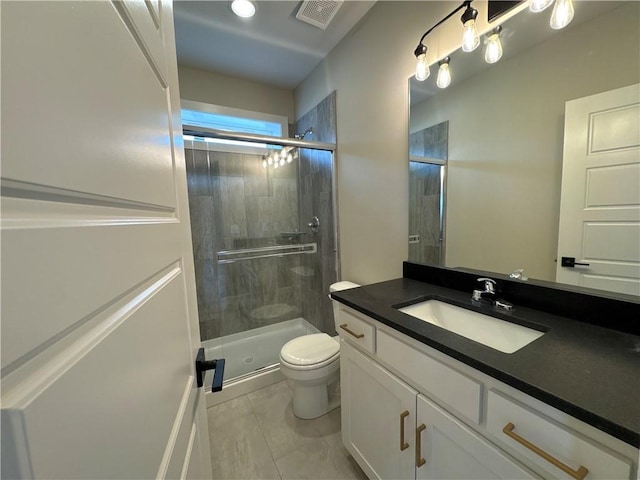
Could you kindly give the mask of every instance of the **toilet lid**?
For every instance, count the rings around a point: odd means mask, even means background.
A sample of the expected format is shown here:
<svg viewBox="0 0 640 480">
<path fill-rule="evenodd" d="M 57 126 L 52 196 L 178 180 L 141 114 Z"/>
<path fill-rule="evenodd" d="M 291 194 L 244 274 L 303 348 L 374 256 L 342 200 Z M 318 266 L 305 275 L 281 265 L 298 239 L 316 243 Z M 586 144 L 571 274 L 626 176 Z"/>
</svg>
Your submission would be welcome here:
<svg viewBox="0 0 640 480">
<path fill-rule="evenodd" d="M 337 355 L 340 348 L 338 342 L 325 333 L 319 333 L 317 334 L 305 335 L 294 339 L 286 343 L 283 347 L 280 355 L 282 360 L 292 365 L 305 366 L 317 364 L 325 361 Z"/>
</svg>

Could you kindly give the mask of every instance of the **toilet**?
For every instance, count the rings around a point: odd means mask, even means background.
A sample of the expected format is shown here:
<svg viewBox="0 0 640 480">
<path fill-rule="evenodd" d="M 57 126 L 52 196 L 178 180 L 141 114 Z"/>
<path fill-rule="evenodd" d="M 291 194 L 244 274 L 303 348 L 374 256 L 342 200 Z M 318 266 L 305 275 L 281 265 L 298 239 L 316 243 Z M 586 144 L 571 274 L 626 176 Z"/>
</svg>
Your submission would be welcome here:
<svg viewBox="0 0 640 480">
<path fill-rule="evenodd" d="M 286 343 L 282 348 L 280 354 L 280 370 L 284 376 L 293 382 L 293 411 L 295 416 L 304 419 L 312 419 L 323 415 L 339 406 L 339 396 L 337 386 L 339 378 L 339 355 L 340 351 L 339 336 L 331 337 L 325 333 L 317 333 L 298 337 Z M 335 283 L 330 286 L 330 292 L 335 292 L 360 286 L 351 282 L 343 281 Z M 337 331 L 337 302 L 333 302 L 333 315 Z"/>
</svg>

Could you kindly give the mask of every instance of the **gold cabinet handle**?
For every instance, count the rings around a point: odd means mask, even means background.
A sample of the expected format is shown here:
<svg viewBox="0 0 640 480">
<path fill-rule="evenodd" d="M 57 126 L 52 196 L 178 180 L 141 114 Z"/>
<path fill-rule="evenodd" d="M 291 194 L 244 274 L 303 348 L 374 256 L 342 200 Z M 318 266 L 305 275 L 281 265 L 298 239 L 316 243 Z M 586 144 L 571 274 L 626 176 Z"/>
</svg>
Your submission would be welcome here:
<svg viewBox="0 0 640 480">
<path fill-rule="evenodd" d="M 408 415 L 409 417 L 409 411 L 406 410 L 400 414 L 400 450 L 403 451 L 409 448 L 409 444 L 405 441 L 405 424 L 404 420 Z"/>
<path fill-rule="evenodd" d="M 340 325 L 340 328 L 344 330 L 351 335 L 358 339 L 363 338 L 365 335 L 361 333 L 357 334 L 348 328 L 348 324 L 344 324 Z"/>
<path fill-rule="evenodd" d="M 513 423 L 508 423 L 503 429 L 503 433 L 544 459 L 572 477 L 577 480 L 583 480 L 587 475 L 589 470 L 585 467 L 581 465 L 577 470 L 573 470 L 568 466 L 517 434 L 513 431 L 515 427 Z"/>
<path fill-rule="evenodd" d="M 421 432 L 425 430 L 426 426 L 422 424 L 416 428 L 416 444 L 415 448 L 416 462 L 416 467 L 419 468 L 424 465 L 426 461 L 421 455 Z"/>
</svg>

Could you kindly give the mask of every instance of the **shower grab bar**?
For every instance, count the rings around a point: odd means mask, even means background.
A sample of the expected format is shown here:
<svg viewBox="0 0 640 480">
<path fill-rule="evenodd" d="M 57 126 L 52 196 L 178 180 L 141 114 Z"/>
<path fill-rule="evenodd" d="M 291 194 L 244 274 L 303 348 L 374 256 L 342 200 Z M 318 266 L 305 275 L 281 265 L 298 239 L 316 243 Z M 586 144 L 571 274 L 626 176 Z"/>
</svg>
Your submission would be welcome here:
<svg viewBox="0 0 640 480">
<path fill-rule="evenodd" d="M 305 244 L 298 244 L 282 245 L 254 248 L 221 251 L 217 252 L 217 260 L 218 264 L 232 263 L 237 261 L 241 261 L 280 256 L 304 254 L 313 254 L 317 253 L 317 243 L 309 243 Z"/>
</svg>

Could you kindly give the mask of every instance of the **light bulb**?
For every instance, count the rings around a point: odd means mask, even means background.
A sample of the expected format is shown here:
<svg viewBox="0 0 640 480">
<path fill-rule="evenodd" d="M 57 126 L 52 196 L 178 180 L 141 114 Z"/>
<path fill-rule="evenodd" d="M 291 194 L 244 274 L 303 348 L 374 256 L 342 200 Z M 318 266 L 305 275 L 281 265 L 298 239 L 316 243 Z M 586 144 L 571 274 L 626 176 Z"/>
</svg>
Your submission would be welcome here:
<svg viewBox="0 0 640 480">
<path fill-rule="evenodd" d="M 263 160 L 262 163 L 263 168 L 267 168 L 268 164 L 266 160 Z"/>
<path fill-rule="evenodd" d="M 293 161 L 293 157 L 292 154 L 288 154 L 287 159 L 287 163 L 291 163 Z"/>
<path fill-rule="evenodd" d="M 503 51 L 500 36 L 501 27 L 497 27 L 489 36 L 485 52 L 485 61 L 490 64 L 496 63 L 502 57 Z"/>
<path fill-rule="evenodd" d="M 476 24 L 476 19 L 478 15 L 478 11 L 471 7 L 469 1 L 467 4 L 467 8 L 461 17 L 461 21 L 464 27 L 462 45 L 463 51 L 470 52 L 474 50 L 479 46 L 480 42 Z"/>
<path fill-rule="evenodd" d="M 477 29 L 475 20 L 472 19 L 467 21 L 464 25 L 463 39 L 462 44 L 462 49 L 466 52 L 470 52 L 474 50 L 479 46 L 480 42 L 479 35 Z"/>
<path fill-rule="evenodd" d="M 283 166 L 285 164 L 285 160 L 283 157 L 279 162 L 280 166 Z"/>
<path fill-rule="evenodd" d="M 420 43 L 416 49 L 415 48 L 414 54 L 417 60 L 416 70 L 415 77 L 417 81 L 423 81 L 427 79 L 430 75 L 430 71 L 426 56 L 427 51 L 427 47 L 421 43 Z"/>
<path fill-rule="evenodd" d="M 427 79 L 430 75 L 430 71 L 429 66 L 426 59 L 426 54 L 422 58 L 418 58 L 416 69 L 415 78 L 419 81 L 423 81 Z"/>
<path fill-rule="evenodd" d="M 279 163 L 275 162 L 277 163 L 274 163 L 274 169 L 277 169 L 279 167 Z"/>
<path fill-rule="evenodd" d="M 550 24 L 551 28 L 556 29 L 561 29 L 565 27 L 570 23 L 573 18 L 574 14 L 574 8 L 572 0 L 557 0 L 554 6 L 550 20 Z"/>
<path fill-rule="evenodd" d="M 273 163 L 273 159 L 271 155 L 269 156 L 267 161 L 268 165 L 272 165 Z"/>
<path fill-rule="evenodd" d="M 537 13 L 543 11 L 553 3 L 553 0 L 532 0 L 529 7 L 531 12 Z"/>
<path fill-rule="evenodd" d="M 439 67 L 437 79 L 436 84 L 439 88 L 443 89 L 449 86 L 451 82 L 451 75 L 449 67 L 449 63 L 450 59 L 448 57 L 440 62 L 439 63 Z"/>
<path fill-rule="evenodd" d="M 248 18 L 254 15 L 256 10 L 255 6 L 251 1 L 247 0 L 233 0 L 231 4 L 231 8 L 234 13 L 238 16 L 244 18 Z"/>
</svg>

